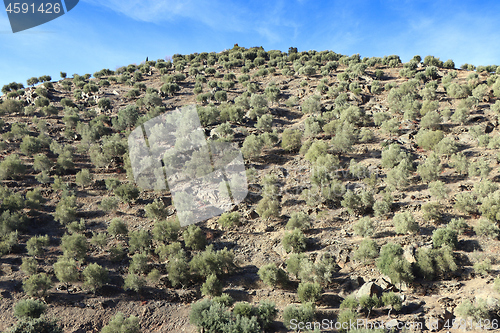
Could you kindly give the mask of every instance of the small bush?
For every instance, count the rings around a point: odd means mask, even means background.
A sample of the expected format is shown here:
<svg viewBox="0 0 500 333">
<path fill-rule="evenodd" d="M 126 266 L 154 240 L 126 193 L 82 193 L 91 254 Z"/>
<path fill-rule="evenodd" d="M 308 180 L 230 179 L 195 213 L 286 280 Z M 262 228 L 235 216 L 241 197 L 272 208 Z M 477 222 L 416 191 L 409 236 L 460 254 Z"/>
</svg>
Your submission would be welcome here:
<svg viewBox="0 0 500 333">
<path fill-rule="evenodd" d="M 206 246 L 206 237 L 200 227 L 193 225 L 189 225 L 182 235 L 186 246 L 193 249 L 194 250 L 203 250 Z"/>
<path fill-rule="evenodd" d="M 164 242 L 169 241 L 173 242 L 177 240 L 180 229 L 180 224 L 178 219 L 172 219 L 170 220 L 161 220 L 155 223 L 153 230 L 153 236 L 156 240 Z"/>
<path fill-rule="evenodd" d="M 12 178 L 16 178 L 21 175 L 25 173 L 26 167 L 17 154 L 11 154 L 6 156 L 4 160 L 0 163 L 0 180 Z"/>
<path fill-rule="evenodd" d="M 394 215 L 393 220 L 393 225 L 394 223 L 396 233 L 401 234 L 414 233 L 418 232 L 419 228 L 418 224 L 415 220 L 410 212 L 405 212 L 401 213 L 398 213 Z"/>
<path fill-rule="evenodd" d="M 202 295 L 213 297 L 221 295 L 223 287 L 221 283 L 215 274 L 212 274 L 207 277 L 206 281 L 202 284 L 201 289 Z"/>
<path fill-rule="evenodd" d="M 313 303 L 307 303 L 299 306 L 292 304 L 287 306 L 283 311 L 283 323 L 288 329 L 292 329 L 293 325 L 292 322 L 304 322 L 302 323 L 312 322 L 315 316 L 315 308 Z"/>
<path fill-rule="evenodd" d="M 355 234 L 356 234 L 363 237 L 368 237 L 372 236 L 374 232 L 374 228 L 373 223 L 369 216 L 367 216 L 358 220 L 354 226 L 354 230 Z"/>
<path fill-rule="evenodd" d="M 114 237 L 116 237 L 119 235 L 126 235 L 128 234 L 128 230 L 127 226 L 124 221 L 118 218 L 113 218 L 110 223 L 110 224 L 107 229 L 107 232 Z"/>
<path fill-rule="evenodd" d="M 263 147 L 264 143 L 261 138 L 253 134 L 251 135 L 246 137 L 243 143 L 243 145 L 241 151 L 245 158 L 250 159 L 251 159 L 260 155 Z"/>
<path fill-rule="evenodd" d="M 452 249 L 456 248 L 458 244 L 457 233 L 453 230 L 449 228 L 439 228 L 434 231 L 432 236 L 433 246 L 435 248 L 440 248 L 443 246 L 448 246 Z"/>
<path fill-rule="evenodd" d="M 115 194 L 119 197 L 122 202 L 129 203 L 135 200 L 139 197 L 140 192 L 139 190 L 134 184 L 130 183 L 126 183 L 119 186 L 115 189 Z"/>
<path fill-rule="evenodd" d="M 101 333 L 115 333 L 119 332 L 128 333 L 137 333 L 141 332 L 140 323 L 139 318 L 132 315 L 131 317 L 125 318 L 124 313 L 118 312 L 111 320 L 108 325 L 107 325 L 102 329 Z"/>
<path fill-rule="evenodd" d="M 44 235 L 46 236 L 36 236 L 32 237 L 27 241 L 26 246 L 29 255 L 34 256 L 39 256 L 44 255 L 45 251 L 43 247 L 49 245 L 49 239 L 48 235 Z"/>
<path fill-rule="evenodd" d="M 317 95 L 312 95 L 304 101 L 301 107 L 303 113 L 307 113 L 305 114 L 312 113 L 319 113 L 321 110 L 321 103 L 320 101 L 321 97 Z"/>
<path fill-rule="evenodd" d="M 84 279 L 84 286 L 88 288 L 94 292 L 98 289 L 102 287 L 107 282 L 109 278 L 107 269 L 103 267 L 96 263 L 88 265 L 82 272 Z"/>
<path fill-rule="evenodd" d="M 473 304 L 470 300 L 465 300 L 455 308 L 455 315 L 466 319 L 470 318 L 475 321 L 473 322 L 480 323 L 485 320 L 490 318 L 489 313 L 486 302 L 484 300 L 478 299 L 476 304 Z"/>
<path fill-rule="evenodd" d="M 322 291 L 322 289 L 319 283 L 301 282 L 298 287 L 297 292 L 299 300 L 303 303 L 311 302 L 314 303 L 320 299 Z"/>
<path fill-rule="evenodd" d="M 30 296 L 43 296 L 46 294 L 47 290 L 51 288 L 52 284 L 50 277 L 44 273 L 38 273 L 40 274 L 35 274 L 31 276 L 27 279 L 23 281 L 23 289 L 26 294 Z"/>
<path fill-rule="evenodd" d="M 302 231 L 298 229 L 294 229 L 293 231 L 289 232 L 285 232 L 285 234 L 282 240 L 282 243 L 283 247 L 287 253 L 290 252 L 299 253 L 305 251 L 306 247 L 306 238 L 302 232 Z"/>
<path fill-rule="evenodd" d="M 441 220 L 441 215 L 442 217 L 441 210 L 441 206 L 439 203 L 433 202 L 427 202 L 421 206 L 421 210 L 423 218 L 426 220 L 431 221 L 435 221 L 437 222 Z"/>
<path fill-rule="evenodd" d="M 357 260 L 375 259 L 379 254 L 379 247 L 377 243 L 373 240 L 371 239 L 364 239 L 361 243 L 359 247 L 355 252 L 354 255 L 354 259 Z"/>
<path fill-rule="evenodd" d="M 421 177 L 424 182 L 430 182 L 436 180 L 439 176 L 442 170 L 442 169 L 439 157 L 433 152 L 426 160 L 417 167 L 417 171 Z"/>
<path fill-rule="evenodd" d="M 277 267 L 275 263 L 271 263 L 261 267 L 258 272 L 259 278 L 267 285 L 274 288 L 279 284 L 282 285 L 286 284 L 288 278 L 286 274 L 282 269 Z"/>
<path fill-rule="evenodd" d="M 76 258 L 77 260 L 81 260 L 85 259 L 88 248 L 87 240 L 84 235 L 78 234 L 74 234 L 70 235 L 66 234 L 61 238 L 61 248 L 65 256 L 69 258 Z"/>
<path fill-rule="evenodd" d="M 483 276 L 488 276 L 492 269 L 492 264 L 490 259 L 485 259 L 485 260 L 478 262 L 473 265 L 473 268 L 476 274 L 479 274 Z"/>
<path fill-rule="evenodd" d="M 418 146 L 426 150 L 431 150 L 442 140 L 444 136 L 443 132 L 438 130 L 434 131 L 428 130 L 420 130 L 417 134 L 415 138 Z"/>
<path fill-rule="evenodd" d="M 447 198 L 450 191 L 450 189 L 446 187 L 444 182 L 440 181 L 433 181 L 428 184 L 428 187 L 432 196 L 436 199 L 438 200 L 442 200 Z"/>
<path fill-rule="evenodd" d="M 306 230 L 310 228 L 311 224 L 311 219 L 308 214 L 301 212 L 292 212 L 289 220 L 286 225 L 286 229 L 291 230 L 297 228 L 301 230 Z"/>
<path fill-rule="evenodd" d="M 36 259 L 32 257 L 26 257 L 22 259 L 21 271 L 22 270 L 26 275 L 30 276 L 36 273 L 37 273 L 38 268 L 38 264 Z"/>
<path fill-rule="evenodd" d="M 47 306 L 42 302 L 38 300 L 29 299 L 25 299 L 19 301 L 14 307 L 14 314 L 17 318 L 22 320 L 25 319 L 32 319 L 39 318 L 45 313 Z"/>
<path fill-rule="evenodd" d="M 481 236 L 491 238 L 498 238 L 500 231 L 499 227 L 496 224 L 491 221 L 487 219 L 481 218 L 478 222 L 473 228 L 475 233 L 479 236 Z"/>
<path fill-rule="evenodd" d="M 224 228 L 230 228 L 235 226 L 239 226 L 241 223 L 240 218 L 241 220 L 241 216 L 240 213 L 236 212 L 227 212 L 222 214 L 218 220 L 218 223 Z"/>
<path fill-rule="evenodd" d="M 75 183 L 80 186 L 83 188 L 91 184 L 93 179 L 93 176 L 88 169 L 84 169 L 80 171 L 76 174 Z"/>
<path fill-rule="evenodd" d="M 151 244 L 152 242 L 150 233 L 146 230 L 139 230 L 137 231 L 131 231 L 128 233 L 129 237 L 129 251 L 130 253 L 141 252 L 147 252 L 150 250 Z"/>
<path fill-rule="evenodd" d="M 350 330 L 345 328 L 347 327 L 351 327 L 353 323 L 356 323 L 358 319 L 358 315 L 355 311 L 348 309 L 344 310 L 342 310 L 339 314 L 337 318 L 337 323 L 339 323 L 339 332 L 344 333 L 349 331 Z"/>
<path fill-rule="evenodd" d="M 455 201 L 454 208 L 464 213 L 471 213 L 476 212 L 478 208 L 477 206 L 477 202 L 474 196 L 471 192 L 463 192 L 461 193 L 457 193 L 455 197 Z"/>
<path fill-rule="evenodd" d="M 376 262 L 377 268 L 384 274 L 388 275 L 392 283 L 411 282 L 414 278 L 411 270 L 411 266 L 409 262 L 402 257 L 403 253 L 403 250 L 399 244 L 388 243 L 381 248 L 379 257 Z"/>
</svg>

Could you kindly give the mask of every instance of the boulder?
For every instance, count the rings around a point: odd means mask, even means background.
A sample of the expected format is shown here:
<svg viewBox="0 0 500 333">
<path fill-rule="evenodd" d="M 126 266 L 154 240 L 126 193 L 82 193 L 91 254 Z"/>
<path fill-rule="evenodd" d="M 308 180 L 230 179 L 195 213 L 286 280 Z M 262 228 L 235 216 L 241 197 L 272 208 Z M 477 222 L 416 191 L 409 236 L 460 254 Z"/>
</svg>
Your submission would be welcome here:
<svg viewBox="0 0 500 333">
<path fill-rule="evenodd" d="M 370 297 L 376 294 L 379 298 L 381 296 L 383 289 L 374 282 L 367 282 L 359 289 L 357 293 L 357 297 L 359 298 L 365 295 L 369 295 Z"/>
</svg>

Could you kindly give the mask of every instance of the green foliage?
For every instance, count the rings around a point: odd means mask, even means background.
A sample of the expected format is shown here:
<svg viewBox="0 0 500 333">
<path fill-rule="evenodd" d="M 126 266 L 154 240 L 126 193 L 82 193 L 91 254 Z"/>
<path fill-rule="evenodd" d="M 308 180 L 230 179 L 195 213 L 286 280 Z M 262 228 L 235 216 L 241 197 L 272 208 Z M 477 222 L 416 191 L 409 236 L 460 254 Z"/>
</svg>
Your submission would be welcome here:
<svg viewBox="0 0 500 333">
<path fill-rule="evenodd" d="M 32 137 L 28 135 L 24 137 L 22 142 L 20 146 L 20 149 L 23 154 L 27 156 L 31 156 L 37 153 L 41 150 L 42 146 L 42 143 L 40 139 Z"/>
<path fill-rule="evenodd" d="M 481 218 L 473 228 L 475 233 L 479 236 L 491 238 L 495 239 L 496 237 L 497 239 L 500 234 L 500 229 L 496 224 L 489 220 L 484 218 Z"/>
<path fill-rule="evenodd" d="M 139 116 L 138 109 L 135 105 L 130 104 L 125 107 L 120 109 L 116 118 L 113 118 L 112 121 L 113 126 L 116 130 L 121 131 L 127 128 L 131 128 L 136 123 Z"/>
<path fill-rule="evenodd" d="M 426 220 L 429 221 L 435 221 L 437 222 L 441 220 L 441 215 L 442 217 L 441 210 L 441 206 L 439 203 L 435 202 L 427 202 L 421 206 L 422 217 Z"/>
<path fill-rule="evenodd" d="M 289 232 L 285 232 L 285 234 L 282 240 L 282 243 L 283 247 L 287 253 L 292 251 L 295 253 L 299 253 L 305 251 L 307 245 L 306 243 L 307 239 L 304 235 L 302 231 L 299 229 L 294 229 L 293 231 Z"/>
<path fill-rule="evenodd" d="M 307 114 L 312 113 L 312 114 L 319 113 L 321 110 L 321 104 L 320 99 L 321 101 L 321 96 L 317 95 L 312 95 L 305 100 L 301 106 L 301 108 L 302 112 Z"/>
<path fill-rule="evenodd" d="M 429 182 L 434 181 L 438 178 L 440 173 L 441 173 L 442 169 L 439 157 L 435 153 L 431 153 L 431 155 L 422 163 L 417 167 L 417 171 L 420 176 L 424 182 Z"/>
<path fill-rule="evenodd" d="M 346 208 L 351 215 L 359 214 L 363 214 L 372 208 L 374 202 L 373 193 L 369 191 L 363 190 L 357 194 L 351 190 L 347 190 L 343 196 L 343 200 L 341 201 L 341 205 Z"/>
<path fill-rule="evenodd" d="M 357 323 L 358 318 L 358 314 L 354 311 L 349 309 L 346 309 L 341 311 L 338 315 L 337 320 L 338 326 L 340 327 L 338 331 L 342 333 L 348 332 L 350 326 L 351 328 L 352 324 Z"/>
<path fill-rule="evenodd" d="M 108 281 L 109 277 L 107 269 L 103 267 L 96 263 L 88 265 L 82 272 L 84 280 L 84 286 L 88 288 L 94 292 L 98 289 L 102 287 Z"/>
<path fill-rule="evenodd" d="M 438 249 L 433 249 L 421 248 L 417 251 L 416 258 L 416 266 L 417 270 L 422 277 L 429 280 L 433 278 L 438 275 L 442 275 L 447 272 L 454 271 L 458 268 L 455 262 L 452 249 L 448 245 L 444 245 Z"/>
<path fill-rule="evenodd" d="M 301 230 L 306 230 L 310 228 L 311 224 L 311 219 L 309 215 L 305 213 L 301 212 L 292 212 L 289 220 L 286 225 L 286 229 L 291 230 L 297 228 Z"/>
<path fill-rule="evenodd" d="M 470 163 L 469 166 L 468 170 L 468 174 L 470 177 L 479 176 L 483 178 L 489 177 L 488 176 L 491 170 L 490 163 L 489 161 L 483 158 L 478 158 L 477 160 Z"/>
<path fill-rule="evenodd" d="M 52 284 L 50 277 L 44 273 L 40 273 L 38 274 L 33 274 L 27 279 L 23 281 L 23 289 L 26 294 L 30 296 L 35 296 L 37 297 L 46 295 L 47 290 L 51 288 Z"/>
<path fill-rule="evenodd" d="M 124 221 L 118 218 L 113 218 L 110 222 L 110 223 L 107 229 L 107 232 L 114 237 L 116 237 L 119 235 L 126 235 L 128 234 L 128 230 L 127 226 Z"/>
<path fill-rule="evenodd" d="M 126 183 L 118 186 L 115 190 L 115 194 L 119 197 L 121 201 L 125 203 L 129 203 L 135 200 L 139 197 L 140 192 L 139 190 L 134 184 L 130 183 Z"/>
<path fill-rule="evenodd" d="M 415 233 L 419 231 L 419 226 L 418 224 L 411 213 L 407 211 L 400 213 L 396 213 L 393 218 L 393 225 L 394 223 L 396 233 L 399 234 Z"/>
<path fill-rule="evenodd" d="M 296 322 L 301 322 L 305 323 L 308 322 L 312 322 L 315 316 L 315 308 L 313 303 L 307 303 L 298 306 L 294 304 L 289 305 L 284 309 L 283 314 L 283 324 L 289 329 L 291 330 L 292 320 L 296 320 Z"/>
<path fill-rule="evenodd" d="M 7 332 L 11 333 L 63 333 L 62 327 L 58 324 L 56 320 L 50 319 L 44 316 L 36 319 L 24 320 L 20 321 L 13 327 Z"/>
<path fill-rule="evenodd" d="M 372 310 L 374 307 L 378 307 L 380 305 L 380 301 L 377 295 L 369 296 L 371 295 L 362 295 L 359 300 L 359 304 L 361 308 L 367 310 L 367 318 L 369 318 Z"/>
<path fill-rule="evenodd" d="M 434 198 L 438 200 L 442 200 L 447 198 L 450 191 L 450 189 L 446 186 L 444 182 L 440 181 L 433 181 L 428 184 L 428 187 L 431 194 Z"/>
<path fill-rule="evenodd" d="M 130 253 L 141 252 L 147 252 L 149 251 L 151 247 L 152 241 L 150 233 L 146 230 L 138 230 L 136 231 L 131 231 L 128 233 L 129 239 L 129 251 Z"/>
<path fill-rule="evenodd" d="M 32 256 L 41 256 L 45 253 L 44 246 L 48 246 L 49 244 L 49 239 L 48 235 L 44 235 L 46 236 L 36 236 L 32 237 L 27 241 L 26 246 L 29 255 Z"/>
<path fill-rule="evenodd" d="M 84 169 L 80 171 L 76 174 L 75 183 L 80 186 L 83 188 L 91 184 L 93 179 L 93 176 L 88 169 Z"/>
<path fill-rule="evenodd" d="M 355 223 L 353 227 L 355 234 L 356 234 L 363 237 L 368 237 L 372 236 L 374 232 L 374 228 L 373 223 L 369 216 L 367 216 L 360 219 Z"/>
<path fill-rule="evenodd" d="M 161 220 L 156 222 L 153 228 L 153 236 L 156 240 L 164 242 L 169 241 L 176 241 L 180 230 L 180 224 L 178 219 L 172 219 L 168 220 Z"/>
<path fill-rule="evenodd" d="M 222 214 L 218 220 L 218 223 L 224 228 L 230 228 L 235 226 L 239 226 L 241 223 L 240 218 L 241 220 L 241 216 L 240 213 L 236 212 L 227 212 Z"/>
<path fill-rule="evenodd" d="M 379 254 L 379 247 L 378 245 L 374 240 L 370 239 L 364 239 L 361 243 L 359 247 L 355 252 L 354 255 L 354 259 L 357 260 L 362 261 L 368 259 L 375 259 Z"/>
<path fill-rule="evenodd" d="M 211 274 L 216 274 L 218 277 L 225 273 L 231 273 L 235 269 L 234 258 L 234 254 L 230 251 L 225 248 L 221 250 L 217 251 L 213 251 L 213 245 L 209 245 L 203 252 L 198 253 L 194 256 L 189 264 L 192 272 L 205 278 Z"/>
<path fill-rule="evenodd" d="M 78 260 L 83 260 L 86 258 L 86 254 L 88 249 L 87 239 L 81 234 L 76 233 L 71 235 L 65 234 L 61 239 L 61 248 L 63 251 L 65 257 L 70 258 L 75 258 Z"/>
<path fill-rule="evenodd" d="M 349 309 L 354 311 L 358 308 L 359 304 L 359 302 L 355 296 L 354 295 L 350 295 L 350 296 L 345 297 L 343 301 L 341 303 L 339 308 L 342 309 Z"/>
<path fill-rule="evenodd" d="M 310 302 L 314 303 L 320 299 L 321 297 L 322 289 L 319 283 L 301 282 L 298 287 L 297 292 L 298 297 L 301 302 L 304 303 Z"/>
<path fill-rule="evenodd" d="M 415 137 L 418 146 L 426 150 L 431 150 L 443 139 L 444 135 L 442 131 L 438 130 L 434 131 L 430 130 L 420 130 Z"/>
<path fill-rule="evenodd" d="M 76 218 L 76 207 L 77 209 L 76 200 L 76 196 L 72 195 L 67 195 L 62 197 L 58 204 L 57 204 L 54 216 L 54 219 L 64 225 L 66 225 L 71 222 L 73 222 Z"/>
<path fill-rule="evenodd" d="M 207 277 L 206 281 L 202 284 L 201 289 L 202 295 L 213 297 L 221 295 L 223 287 L 217 276 L 214 274 L 212 274 Z"/>
<path fill-rule="evenodd" d="M 104 197 L 99 205 L 99 208 L 106 212 L 116 211 L 118 207 L 119 199 L 115 197 L 106 197 L 105 199 Z"/>
<path fill-rule="evenodd" d="M 39 318 L 45 313 L 47 306 L 42 302 L 38 300 L 28 299 L 18 301 L 14 307 L 14 314 L 17 318 L 22 320 L 25 319 L 32 319 Z"/>
<path fill-rule="evenodd" d="M 271 263 L 261 267 L 258 272 L 259 278 L 267 285 L 274 288 L 278 285 L 284 285 L 288 282 L 288 277 L 285 271 L 277 267 L 275 263 Z"/>
<path fill-rule="evenodd" d="M 195 225 L 189 225 L 184 231 L 182 235 L 186 246 L 194 250 L 203 250 L 206 246 L 206 237 L 201 228 Z"/>
<path fill-rule="evenodd" d="M 470 300 L 463 300 L 461 304 L 458 305 L 455 309 L 455 315 L 465 319 L 471 318 L 474 322 L 479 323 L 485 320 L 490 318 L 489 312 L 487 306 L 486 301 L 482 300 L 483 299 L 478 299 L 474 305 Z"/>
<path fill-rule="evenodd" d="M 100 333 L 137 333 L 141 332 L 140 323 L 139 318 L 132 315 L 126 319 L 123 313 L 119 312 L 111 319 L 108 325 L 104 326 Z"/>
<path fill-rule="evenodd" d="M 459 174 L 463 174 L 468 172 L 469 167 L 469 163 L 467 158 L 462 152 L 454 154 L 451 157 L 450 166 L 454 167 L 455 169 Z"/>
<path fill-rule="evenodd" d="M 474 272 L 483 276 L 488 276 L 492 269 L 492 263 L 490 259 L 488 258 L 489 259 L 484 259 L 486 260 L 476 262 L 473 266 Z"/>
<path fill-rule="evenodd" d="M 6 156 L 0 164 L 0 180 L 3 180 L 11 178 L 12 179 L 18 178 L 18 176 L 23 175 L 26 170 L 26 166 L 22 161 L 17 154 L 11 154 Z"/>
<path fill-rule="evenodd" d="M 21 270 L 27 275 L 30 276 L 36 273 L 37 273 L 38 268 L 38 264 L 36 259 L 32 257 L 24 257 L 22 260 Z"/>
<path fill-rule="evenodd" d="M 390 292 L 386 292 L 382 294 L 381 301 L 384 306 L 390 306 L 391 309 L 389 311 L 388 316 L 390 319 L 390 314 L 392 310 L 394 310 L 398 311 L 402 309 L 402 300 L 400 296 L 391 291 Z"/>
<path fill-rule="evenodd" d="M 141 274 L 145 274 L 147 270 L 148 262 L 147 255 L 143 253 L 137 253 L 132 256 L 129 267 L 129 273 L 136 274 L 136 273 Z"/>
<path fill-rule="evenodd" d="M 411 282 L 414 278 L 411 270 L 411 266 L 409 262 L 402 257 L 403 250 L 399 244 L 387 243 L 386 245 L 382 246 L 379 257 L 376 261 L 377 268 L 384 274 L 389 276 L 392 282 L 392 283 Z"/>
<path fill-rule="evenodd" d="M 254 158 L 260 155 L 261 152 L 264 144 L 263 140 L 258 136 L 257 136 L 253 134 L 248 136 L 244 139 L 243 145 L 241 151 L 245 158 L 250 159 Z"/>
<path fill-rule="evenodd" d="M 53 266 L 55 275 L 60 282 L 68 284 L 73 282 L 77 282 L 79 279 L 79 273 L 76 261 L 73 259 L 62 256 L 58 258 L 58 260 Z"/>
<path fill-rule="evenodd" d="M 457 233 L 453 230 L 449 228 L 440 228 L 435 230 L 434 231 L 432 236 L 433 246 L 435 248 L 440 248 L 443 246 L 447 246 L 451 248 L 451 249 L 455 249 L 458 245 Z"/>
<path fill-rule="evenodd" d="M 166 267 L 168 275 L 168 278 L 173 287 L 177 287 L 178 285 L 182 285 L 182 286 L 186 285 L 189 280 L 190 276 L 189 271 L 189 265 L 184 251 L 182 250 L 176 254 L 170 257 Z"/>
<path fill-rule="evenodd" d="M 136 292 L 138 292 L 146 285 L 146 281 L 143 277 L 136 274 L 131 273 L 127 274 L 124 280 L 123 290 L 132 290 Z"/>
</svg>

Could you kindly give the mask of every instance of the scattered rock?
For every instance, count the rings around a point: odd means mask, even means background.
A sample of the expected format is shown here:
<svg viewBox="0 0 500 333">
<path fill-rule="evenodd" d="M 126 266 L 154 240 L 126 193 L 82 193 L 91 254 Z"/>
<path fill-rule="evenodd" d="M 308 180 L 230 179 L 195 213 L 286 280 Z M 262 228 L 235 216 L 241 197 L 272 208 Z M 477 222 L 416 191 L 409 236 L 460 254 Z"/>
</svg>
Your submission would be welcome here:
<svg viewBox="0 0 500 333">
<path fill-rule="evenodd" d="M 376 282 L 367 282 L 359 289 L 357 293 L 357 297 L 359 298 L 365 295 L 367 295 L 371 296 L 376 295 L 380 297 L 382 293 L 382 288 L 375 283 Z"/>
</svg>

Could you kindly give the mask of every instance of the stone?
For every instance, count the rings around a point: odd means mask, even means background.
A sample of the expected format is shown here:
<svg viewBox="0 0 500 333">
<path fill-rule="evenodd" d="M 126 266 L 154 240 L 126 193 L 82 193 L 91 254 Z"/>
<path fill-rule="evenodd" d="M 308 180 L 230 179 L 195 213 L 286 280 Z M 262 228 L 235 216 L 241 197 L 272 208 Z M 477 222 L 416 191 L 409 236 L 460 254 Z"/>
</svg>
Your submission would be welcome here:
<svg viewBox="0 0 500 333">
<path fill-rule="evenodd" d="M 370 297 L 376 294 L 379 298 L 380 297 L 382 293 L 382 288 L 379 286 L 374 282 L 367 282 L 359 289 L 357 293 L 357 297 L 359 298 L 365 295 L 369 295 Z"/>
<path fill-rule="evenodd" d="M 406 245 L 403 249 L 404 250 L 403 254 L 403 257 L 410 263 L 414 263 L 416 262 L 415 253 L 415 248 L 413 245 L 409 244 L 410 245 Z"/>
</svg>

